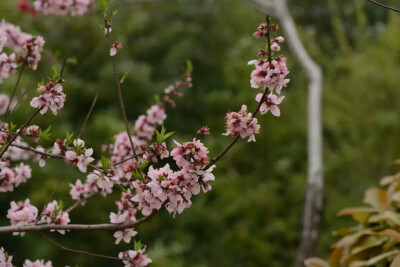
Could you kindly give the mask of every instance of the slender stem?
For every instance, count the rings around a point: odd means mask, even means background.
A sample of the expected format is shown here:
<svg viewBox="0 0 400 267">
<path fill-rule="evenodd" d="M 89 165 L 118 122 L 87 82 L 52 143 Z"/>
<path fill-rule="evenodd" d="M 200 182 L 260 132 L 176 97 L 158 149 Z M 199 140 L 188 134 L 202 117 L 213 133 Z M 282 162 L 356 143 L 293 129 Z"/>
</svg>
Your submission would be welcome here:
<svg viewBox="0 0 400 267">
<path fill-rule="evenodd" d="M 99 254 L 85 251 L 69 248 L 64 246 L 50 238 L 41 231 L 40 232 L 41 236 L 50 243 L 64 250 L 81 254 L 98 257 L 101 258 L 116 260 L 121 261 L 119 260 L 122 260 L 117 257 Z"/>
<path fill-rule="evenodd" d="M 42 110 L 43 106 L 39 108 L 31 115 L 31 116 L 23 125 L 16 134 L 12 136 L 11 140 L 9 141 L 4 149 L 2 149 L 2 152 L 0 154 L 0 158 L 2 157 L 9 147 L 21 133 L 34 118 L 38 113 Z"/>
<path fill-rule="evenodd" d="M 92 113 L 98 98 L 99 94 L 99 92 L 97 92 L 92 102 L 91 106 L 89 110 L 82 126 L 79 133 L 77 138 L 79 139 L 83 133 L 85 129 L 89 119 Z"/>
<path fill-rule="evenodd" d="M 79 224 L 59 225 L 53 224 L 37 225 L 33 224 L 29 225 L 9 226 L 0 227 L 0 233 L 23 232 L 36 232 L 52 230 L 67 230 L 84 231 L 103 230 L 107 230 L 112 231 L 126 229 L 135 227 L 142 224 L 147 221 L 159 211 L 157 210 L 153 212 L 153 213 L 134 222 L 123 223 L 119 224 Z"/>
<path fill-rule="evenodd" d="M 86 201 L 90 198 L 97 194 L 97 192 L 94 192 L 90 194 L 86 197 L 82 199 L 80 199 L 77 201 L 71 206 L 68 209 L 64 210 L 68 213 L 69 213 L 79 206 L 80 205 Z"/>
<path fill-rule="evenodd" d="M 121 113 L 122 113 L 126 129 L 126 130 L 133 154 L 136 160 L 139 162 L 139 160 L 136 154 L 135 150 L 135 146 L 132 139 L 129 128 L 129 125 L 126 113 L 122 95 L 121 85 L 117 71 L 115 56 L 111 56 L 112 64 L 113 68 L 113 72 L 118 93 L 119 105 L 120 105 Z M 110 36 L 109 28 L 107 28 L 107 35 L 106 35 L 108 42 L 110 48 L 112 46 Z M 109 24 L 107 18 L 105 18 L 105 24 Z"/>
<path fill-rule="evenodd" d="M 400 9 L 397 9 L 383 4 L 373 0 L 366 0 L 376 5 L 392 11 L 399 12 L 400 14 Z"/>
<path fill-rule="evenodd" d="M 4 121 L 6 120 L 9 113 L 9 109 L 13 99 L 16 93 L 18 86 L 19 86 L 22 75 L 25 69 L 25 65 L 24 63 L 19 71 L 17 80 L 12 92 L 11 96 L 10 97 L 9 103 L 7 105 L 6 111 L 4 115 Z"/>
<path fill-rule="evenodd" d="M 46 152 L 40 151 L 28 146 L 25 146 L 17 144 L 11 144 L 10 146 L 16 147 L 25 150 L 27 150 L 46 157 L 53 158 L 64 159 L 65 161 L 65 156 L 61 155 L 58 155 Z M 101 172 L 103 172 L 103 170 L 92 164 L 88 164 L 89 167 L 95 170 L 97 170 Z"/>
<path fill-rule="evenodd" d="M 235 144 L 238 140 L 239 140 L 240 136 L 236 136 L 228 146 L 216 157 L 211 160 L 203 169 L 203 170 L 207 170 L 208 169 L 223 157 Z M 270 27 L 270 18 L 268 14 L 266 18 L 266 19 L 268 31 L 267 35 L 268 47 L 268 59 L 270 66 L 272 66 L 271 61 L 272 61 L 271 48 Z M 255 110 L 252 115 L 252 118 L 255 118 L 259 111 L 261 107 L 263 101 L 262 101 L 266 96 L 269 91 L 270 90 L 266 89 L 265 90 L 261 99 Z"/>
</svg>

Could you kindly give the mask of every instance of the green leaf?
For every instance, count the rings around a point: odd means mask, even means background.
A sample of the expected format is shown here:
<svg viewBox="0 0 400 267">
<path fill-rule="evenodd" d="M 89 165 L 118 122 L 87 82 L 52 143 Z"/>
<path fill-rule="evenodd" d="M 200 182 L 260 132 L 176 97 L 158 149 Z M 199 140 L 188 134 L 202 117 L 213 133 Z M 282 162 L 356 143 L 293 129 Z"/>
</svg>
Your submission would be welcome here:
<svg viewBox="0 0 400 267">
<path fill-rule="evenodd" d="M 153 96 L 155 97 L 154 98 L 157 104 L 161 104 L 162 103 L 161 100 L 160 96 L 157 94 Z"/>
<path fill-rule="evenodd" d="M 193 65 L 191 61 L 189 60 L 187 60 L 186 65 L 186 72 L 187 72 L 191 73 L 193 70 Z"/>
<path fill-rule="evenodd" d="M 10 122 L 9 128 L 9 132 L 10 134 L 14 132 L 17 126 L 18 125 L 16 125 L 12 122 Z"/>
<path fill-rule="evenodd" d="M 134 240 L 134 250 L 137 251 L 138 251 L 143 248 L 144 245 L 142 244 L 140 240 L 138 241 Z"/>
<path fill-rule="evenodd" d="M 104 12 L 106 11 L 107 1 L 105 0 L 98 0 L 98 2 L 103 13 Z"/>
<path fill-rule="evenodd" d="M 155 130 L 157 141 L 158 143 L 162 143 L 163 141 L 162 135 L 160 133 L 156 128 Z"/>
<path fill-rule="evenodd" d="M 144 162 L 139 165 L 139 169 L 142 171 L 148 166 L 149 162 L 146 158 L 146 160 Z"/>
<path fill-rule="evenodd" d="M 51 133 L 50 135 L 51 126 L 48 127 L 48 128 L 43 131 L 41 129 L 39 135 L 40 139 L 42 139 L 46 140 L 51 141 L 51 137 L 50 139 Z"/>
<path fill-rule="evenodd" d="M 76 57 L 70 57 L 69 59 L 68 57 L 66 63 L 72 65 L 77 65 L 78 63 L 78 61 Z"/>
<path fill-rule="evenodd" d="M 110 166 L 109 161 L 109 159 L 103 156 L 101 158 L 101 162 L 103 170 L 108 170 Z"/>
<path fill-rule="evenodd" d="M 67 131 L 66 135 L 66 139 L 65 137 L 66 143 L 66 144 L 68 147 L 71 143 L 72 145 L 73 139 L 73 135 L 75 134 L 71 133 L 68 133 Z"/>
<path fill-rule="evenodd" d="M 42 81 L 38 83 L 38 87 L 44 86 L 45 85 L 45 81 L 43 78 Z"/>
<path fill-rule="evenodd" d="M 119 10 L 114 10 L 110 12 L 109 17 L 109 18 L 111 22 L 116 15 L 118 11 Z"/>
<path fill-rule="evenodd" d="M 129 76 L 130 72 L 131 71 L 125 71 L 120 81 L 121 84 L 124 83 L 125 79 Z"/>
<path fill-rule="evenodd" d="M 52 79 L 55 80 L 59 77 L 59 75 L 57 70 L 53 65 L 52 68 Z"/>
<path fill-rule="evenodd" d="M 170 132 L 166 134 L 163 136 L 164 141 L 163 139 L 163 142 L 166 140 L 176 132 Z"/>
<path fill-rule="evenodd" d="M 141 172 L 137 171 L 136 170 L 133 174 L 132 172 L 132 177 L 138 180 L 143 181 L 144 181 L 144 178 Z"/>
</svg>

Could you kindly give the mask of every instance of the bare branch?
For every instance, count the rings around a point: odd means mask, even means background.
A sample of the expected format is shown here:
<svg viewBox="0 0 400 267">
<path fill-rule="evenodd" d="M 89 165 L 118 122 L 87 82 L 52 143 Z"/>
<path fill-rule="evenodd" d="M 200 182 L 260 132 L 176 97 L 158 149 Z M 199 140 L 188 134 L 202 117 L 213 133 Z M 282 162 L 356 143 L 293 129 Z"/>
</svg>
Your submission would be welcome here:
<svg viewBox="0 0 400 267">
<path fill-rule="evenodd" d="M 367 0 L 367 1 L 376 5 L 392 11 L 399 12 L 400 14 L 400 9 L 398 9 L 391 7 L 387 5 L 385 5 L 376 1 L 372 0 Z"/>
<path fill-rule="evenodd" d="M 98 257 L 101 258 L 116 260 L 122 260 L 117 257 L 110 256 L 106 255 L 99 254 L 85 251 L 74 249 L 66 247 L 55 241 L 50 238 L 42 232 L 40 232 L 41 236 L 50 243 L 64 250 L 81 254 Z"/>
</svg>

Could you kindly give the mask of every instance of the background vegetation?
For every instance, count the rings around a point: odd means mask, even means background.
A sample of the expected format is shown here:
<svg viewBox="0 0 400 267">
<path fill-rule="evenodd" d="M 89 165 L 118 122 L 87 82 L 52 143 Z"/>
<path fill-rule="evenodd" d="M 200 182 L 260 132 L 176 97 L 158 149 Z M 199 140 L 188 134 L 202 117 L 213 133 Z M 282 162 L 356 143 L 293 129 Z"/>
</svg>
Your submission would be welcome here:
<svg viewBox="0 0 400 267">
<path fill-rule="evenodd" d="M 155 266 L 289 266 L 293 264 L 300 229 L 306 177 L 306 93 L 307 79 L 285 47 L 283 54 L 288 55 L 292 81 L 286 92 L 287 97 L 281 107 L 282 117 L 263 116 L 260 120 L 263 129 L 255 144 L 241 141 L 215 169 L 216 180 L 212 192 L 194 198 L 194 206 L 174 218 L 164 211 L 138 229 L 140 238 L 146 244 Z M 396 167 L 391 163 L 399 156 L 400 140 L 400 17 L 361 1 L 338 1 L 294 0 L 289 3 L 302 38 L 311 54 L 324 69 L 324 172 L 326 183 L 326 209 L 318 255 L 327 256 L 332 242 L 331 231 L 349 223 L 349 218 L 336 219 L 335 213 L 345 206 L 360 205 L 364 190 L 378 183 L 380 177 L 391 173 Z M 203 125 L 208 125 L 214 134 L 204 140 L 215 156 L 230 140 L 223 136 L 224 114 L 229 110 L 238 110 L 244 102 L 253 109 L 255 92 L 250 88 L 249 79 L 251 68 L 245 64 L 255 57 L 263 41 L 252 38 L 251 34 L 265 17 L 246 0 L 173 0 L 129 5 L 124 0 L 116 0 L 119 12 L 114 22 L 113 36 L 125 46 L 118 54 L 118 67 L 120 71 L 130 70 L 131 74 L 123 85 L 128 117 L 132 123 L 153 101 L 153 96 L 181 75 L 186 59 L 192 59 L 194 66 L 194 86 L 178 104 L 177 109 L 168 111 L 167 129 L 178 131 L 174 138 L 179 141 L 191 139 L 195 131 Z M 66 131 L 78 132 L 95 93 L 100 90 L 99 102 L 83 137 L 97 151 L 115 135 L 124 129 L 118 106 L 106 41 L 99 27 L 102 18 L 94 11 L 84 17 L 32 17 L 18 12 L 15 0 L 1 0 L 0 16 L 29 32 L 43 36 L 47 42 L 45 47 L 47 54 L 40 63 L 38 71 L 25 74 L 22 81 L 23 88 L 35 88 L 37 82 L 51 74 L 50 65 L 60 66 L 63 56 L 75 57 L 78 64 L 69 66 L 65 74 L 67 99 L 66 106 L 57 117 L 47 114 L 36 119 L 35 123 L 44 126 L 52 124 L 52 138 L 63 138 Z M 51 245 L 34 232 L 22 238 L 4 234 L 0 238 L 0 244 L 14 256 L 14 264 L 21 265 L 25 258 L 51 259 L 56 266 L 109 266 L 116 262 L 69 253 Z M 41 208 L 46 202 L 65 166 L 62 162 L 48 160 L 49 168 L 41 169 L 35 166 L 32 179 L 14 192 L 0 194 L 0 225 L 7 225 L 6 213 L 10 200 L 30 198 L 35 205 Z M 56 234 L 50 235 L 66 246 L 112 255 L 129 247 L 124 245 L 114 246 L 113 232 L 70 232 L 62 239 Z M 99 196 L 71 214 L 72 221 L 85 223 L 107 221 L 109 212 L 115 209 L 113 203 Z M 68 194 L 70 184 L 84 175 L 69 167 L 55 199 L 63 199 L 66 205 L 73 204 Z M 12 121 L 20 124 L 33 109 L 26 107 L 13 114 Z M 0 92 L 10 92 L 16 76 L 0 84 Z"/>
</svg>

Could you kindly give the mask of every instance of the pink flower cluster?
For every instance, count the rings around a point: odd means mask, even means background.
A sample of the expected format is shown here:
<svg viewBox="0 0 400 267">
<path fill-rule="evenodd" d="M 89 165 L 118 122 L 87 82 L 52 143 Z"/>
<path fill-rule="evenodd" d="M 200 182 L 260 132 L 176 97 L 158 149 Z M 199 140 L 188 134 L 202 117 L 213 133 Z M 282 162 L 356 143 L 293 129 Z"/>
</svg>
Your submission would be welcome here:
<svg viewBox="0 0 400 267">
<path fill-rule="evenodd" d="M 118 231 L 114 233 L 114 238 L 115 236 L 116 240 L 115 244 L 119 244 L 123 239 L 125 243 L 130 243 L 132 237 L 136 236 L 137 232 L 132 228 L 127 228 L 121 231 Z"/>
<path fill-rule="evenodd" d="M 223 135 L 241 136 L 239 137 L 244 138 L 249 137 L 248 141 L 254 141 L 255 143 L 255 138 L 254 134 L 259 133 L 260 126 L 257 119 L 253 118 L 252 114 L 247 111 L 247 106 L 243 104 L 241 110 L 238 112 L 231 112 L 227 113 L 226 118 L 226 133 Z"/>
<path fill-rule="evenodd" d="M 41 58 L 41 55 L 45 42 L 43 38 L 39 36 L 33 36 L 27 33 L 21 31 L 20 27 L 14 25 L 9 23 L 3 22 L 2 26 L 7 36 L 7 40 L 5 46 L 13 50 L 19 55 L 17 59 L 18 63 L 22 63 L 26 65 L 26 66 L 35 70 L 37 67 L 37 65 Z"/>
<path fill-rule="evenodd" d="M 6 254 L 6 253 L 3 247 L 1 247 L 0 250 L 0 266 L 3 267 L 13 267 L 12 261 L 13 257 L 13 256 Z"/>
<path fill-rule="evenodd" d="M 1 247 L 0 250 L 0 266 L 3 267 L 13 267 L 13 266 L 12 262 L 13 256 L 9 255 L 5 252 L 3 247 Z M 33 262 L 27 259 L 24 263 L 23 266 L 24 267 L 52 267 L 52 262 L 50 261 L 46 262 L 43 260 L 37 260 Z"/>
<path fill-rule="evenodd" d="M 1 84 L 3 80 L 9 78 L 9 76 L 13 73 L 14 73 L 18 66 L 18 65 L 16 62 L 15 54 L 8 55 L 5 53 L 1 53 L 0 56 L 0 82 Z"/>
<path fill-rule="evenodd" d="M 20 201 L 17 203 L 14 201 L 11 202 L 11 208 L 8 210 L 7 217 L 11 221 L 11 225 L 15 225 L 19 226 L 28 224 L 36 222 L 36 219 L 38 215 L 38 210 L 35 206 L 31 205 L 29 199 L 26 199 L 24 202 Z M 20 235 L 22 236 L 26 233 L 13 233 L 16 235 Z"/>
<path fill-rule="evenodd" d="M 125 267 L 140 267 L 147 266 L 149 263 L 153 262 L 144 254 L 145 252 L 145 248 L 143 248 L 137 251 L 133 250 L 129 250 L 124 252 L 120 252 L 118 256 L 123 262 Z"/>
<path fill-rule="evenodd" d="M 164 108 L 162 105 L 156 104 L 146 111 L 147 115 L 142 115 L 136 120 L 134 129 L 131 138 L 135 146 L 135 153 L 138 154 L 144 153 L 147 149 L 146 142 L 147 141 L 152 139 L 154 135 L 156 127 L 162 125 L 167 116 Z M 105 150 L 109 150 L 113 153 L 110 162 L 113 164 L 117 163 L 132 157 L 133 154 L 130 142 L 128 136 L 126 132 L 122 132 L 116 136 L 114 144 L 104 148 Z M 133 164 L 133 160 L 131 160 L 122 165 L 118 167 L 118 170 L 122 170 L 125 166 Z"/>
<path fill-rule="evenodd" d="M 167 116 L 164 107 L 161 105 L 154 105 L 148 110 L 146 111 L 147 115 L 141 115 L 137 120 L 135 123 L 135 126 L 133 135 L 138 137 L 140 139 L 149 140 L 153 137 L 155 128 L 160 125 L 162 125 Z"/>
<path fill-rule="evenodd" d="M 90 176 L 88 176 L 85 182 L 83 184 L 79 178 L 75 183 L 76 184 L 70 184 L 71 188 L 70 193 L 72 199 L 77 200 L 84 200 L 88 198 L 99 191 L 99 187 L 97 185 L 97 180 Z M 84 203 L 85 202 L 81 203 L 84 204 Z"/>
<path fill-rule="evenodd" d="M 260 113 L 263 114 L 267 113 L 269 110 L 275 116 L 279 117 L 280 115 L 280 110 L 278 106 L 280 104 L 281 104 L 285 97 L 286 96 L 279 97 L 279 99 L 276 95 L 272 94 L 267 95 L 263 100 L 263 94 L 259 93 L 256 97 L 256 101 L 259 102 L 261 101 L 262 103 L 260 107 Z"/>
<path fill-rule="evenodd" d="M 23 267 L 51 267 L 53 266 L 51 261 L 44 262 L 46 261 L 42 260 L 37 260 L 33 262 L 27 259 L 27 261 L 26 259 L 23 265 Z"/>
<path fill-rule="evenodd" d="M 66 225 L 70 222 L 69 216 L 68 212 L 62 211 L 62 205 L 58 205 L 60 204 L 56 201 L 54 201 L 49 203 L 48 203 L 45 207 L 40 216 L 41 216 L 39 222 L 41 222 L 49 224 Z M 58 230 L 59 233 L 64 234 L 65 234 L 65 230 Z M 50 230 L 53 231 L 55 230 Z"/>
<path fill-rule="evenodd" d="M 278 57 L 272 60 L 270 65 L 269 60 L 263 59 L 253 60 L 249 61 L 248 65 L 254 65 L 256 69 L 251 73 L 251 80 L 250 80 L 252 88 L 258 88 L 262 85 L 264 89 L 268 89 L 272 91 L 275 89 L 278 94 L 280 94 L 282 88 L 285 87 L 290 80 L 285 78 L 289 73 L 286 64 L 286 57 Z"/>
<path fill-rule="evenodd" d="M 176 85 L 171 85 L 164 89 L 164 94 L 162 97 L 162 101 L 167 104 L 171 107 L 174 108 L 176 105 L 175 100 L 174 102 L 173 97 L 182 97 L 184 93 L 180 90 L 187 88 L 191 88 L 193 87 L 191 73 L 192 72 L 186 71 L 183 76 L 184 80 L 182 81 L 178 81 L 174 84 Z"/>
<path fill-rule="evenodd" d="M 94 0 L 35 0 L 34 5 L 35 9 L 42 12 L 47 15 L 65 15 L 69 14 L 73 16 L 82 15 L 88 12 L 88 10 L 94 7 Z"/>
<path fill-rule="evenodd" d="M 83 140 L 79 139 L 75 139 L 73 143 L 74 145 L 74 149 L 76 150 L 70 150 L 65 153 L 66 161 L 71 162 L 78 167 L 78 168 L 81 172 L 86 173 L 87 171 L 87 167 L 90 163 L 94 161 L 94 158 L 91 157 L 93 153 L 93 149 L 91 148 L 87 148 L 85 147 L 85 143 Z"/>
<path fill-rule="evenodd" d="M 57 111 L 63 108 L 66 99 L 66 95 L 62 92 L 63 88 L 61 84 L 53 81 L 49 81 L 46 85 L 41 86 L 36 90 L 42 94 L 38 97 L 35 97 L 31 100 L 30 105 L 35 108 L 42 108 L 40 112 L 41 114 L 45 114 L 49 108 L 55 116 L 57 115 Z"/>
<path fill-rule="evenodd" d="M 32 177 L 31 170 L 31 168 L 27 165 L 22 164 L 24 163 L 20 163 L 20 165 L 14 168 L 10 168 L 6 167 L 0 168 L 0 192 L 11 192 L 22 183 L 24 183 L 29 179 Z"/>
</svg>

